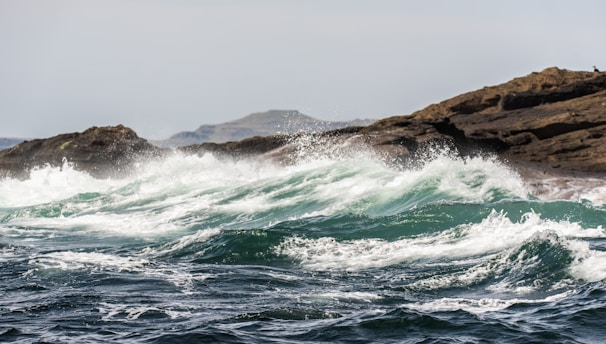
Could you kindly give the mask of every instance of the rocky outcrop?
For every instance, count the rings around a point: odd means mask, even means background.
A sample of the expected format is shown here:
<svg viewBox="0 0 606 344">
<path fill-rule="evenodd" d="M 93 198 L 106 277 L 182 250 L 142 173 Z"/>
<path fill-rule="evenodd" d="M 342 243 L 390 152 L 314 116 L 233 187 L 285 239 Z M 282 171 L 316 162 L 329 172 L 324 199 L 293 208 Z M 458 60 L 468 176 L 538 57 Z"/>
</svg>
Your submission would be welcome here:
<svg viewBox="0 0 606 344">
<path fill-rule="evenodd" d="M 179 149 L 190 154 L 212 153 L 218 156 L 241 157 L 259 156 L 289 162 L 296 158 L 301 144 L 313 145 L 319 142 L 326 147 L 356 144 L 363 144 L 378 152 L 386 159 L 398 163 L 414 161 L 416 156 L 428 145 L 443 144 L 456 147 L 460 154 L 492 153 L 513 164 L 569 173 L 584 172 L 606 174 L 606 73 L 569 71 L 553 67 L 498 85 L 463 94 L 427 107 L 410 115 L 386 118 L 366 127 L 351 127 L 309 135 L 316 139 L 304 140 L 304 134 L 255 137 L 236 142 L 196 144 Z M 44 140 L 28 141 L 0 153 L 0 176 L 24 174 L 33 166 L 46 164 L 59 165 L 65 157 L 78 168 L 89 171 L 96 176 L 118 175 L 128 170 L 139 157 L 162 154 L 162 150 L 153 146 L 126 127 L 91 128 L 83 133 L 67 134 Z"/>
<path fill-rule="evenodd" d="M 423 142 L 445 140 L 452 142 L 464 153 L 481 151 L 496 153 L 507 161 L 520 164 L 528 162 L 539 164 L 544 168 L 558 168 L 569 171 L 606 172 L 606 73 L 575 72 L 553 68 L 549 68 L 539 73 L 534 73 L 498 86 L 488 87 L 456 97 L 428 107 L 411 115 L 388 118 L 361 130 L 375 146 L 390 145 L 397 142 L 414 152 Z"/>
<path fill-rule="evenodd" d="M 81 133 L 62 134 L 51 138 L 26 141 L 9 149 L 0 152 L 0 176 L 7 176 L 21 178 L 27 177 L 32 168 L 45 165 L 62 166 L 65 161 L 69 161 L 77 169 L 86 171 L 96 177 L 102 178 L 110 176 L 120 176 L 128 172 L 139 157 L 161 154 L 160 150 L 143 139 L 138 137 L 134 131 L 123 126 L 119 125 L 114 127 L 93 127 Z"/>
<path fill-rule="evenodd" d="M 208 152 L 220 157 L 227 157 L 244 158 L 271 152 L 287 145 L 291 142 L 293 136 L 289 135 L 277 135 L 275 136 L 257 136 L 239 141 L 228 142 L 219 144 L 206 142 L 201 144 L 179 147 L 178 150 L 186 153 L 197 154 L 203 154 Z"/>
<path fill-rule="evenodd" d="M 331 145 L 354 138 L 377 151 L 391 161 L 403 162 L 413 160 L 424 147 L 438 143 L 454 145 L 461 154 L 492 153 L 513 164 L 535 164 L 543 169 L 557 169 L 568 172 L 606 173 L 606 73 L 568 71 L 553 67 L 521 77 L 500 85 L 488 87 L 461 95 L 427 107 L 410 115 L 386 118 L 366 127 L 356 127 L 326 132 L 317 135 L 331 139 Z M 208 146 L 200 145 L 187 147 L 188 152 L 219 151 L 223 154 L 243 155 L 266 154 L 276 157 L 276 148 L 282 147 L 282 152 L 293 152 L 281 146 L 297 141 L 280 136 L 254 138 L 239 142 Z"/>
</svg>

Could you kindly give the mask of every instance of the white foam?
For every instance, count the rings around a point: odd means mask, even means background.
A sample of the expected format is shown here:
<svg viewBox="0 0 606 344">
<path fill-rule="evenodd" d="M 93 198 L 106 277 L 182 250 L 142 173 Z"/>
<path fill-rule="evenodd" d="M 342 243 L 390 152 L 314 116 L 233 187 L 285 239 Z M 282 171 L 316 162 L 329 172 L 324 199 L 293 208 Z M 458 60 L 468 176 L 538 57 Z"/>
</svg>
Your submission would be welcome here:
<svg viewBox="0 0 606 344">
<path fill-rule="evenodd" d="M 601 251 L 591 250 L 587 242 L 576 240 L 568 242 L 568 246 L 574 253 L 574 261 L 571 266 L 570 269 L 571 274 L 576 278 L 590 282 L 596 282 L 606 279 L 606 252 Z"/>
<path fill-rule="evenodd" d="M 391 168 L 366 150 L 345 145 L 328 152 L 307 155 L 296 164 L 284 167 L 268 161 L 217 159 L 211 154 L 196 156 L 174 153 L 164 158 L 141 163 L 138 170 L 132 176 L 117 180 L 92 178 L 88 174 L 74 170 L 70 164 L 64 164 L 61 168 L 45 167 L 32 171 L 31 178 L 23 181 L 11 179 L 0 180 L 0 208 L 26 207 L 13 213 L 6 226 L 98 231 L 117 235 L 146 237 L 179 231 L 204 222 L 209 216 L 231 214 L 236 222 L 245 223 L 255 219 L 255 226 L 267 226 L 277 222 L 313 216 L 353 213 L 376 215 L 390 215 L 431 200 L 432 195 L 416 195 L 415 191 L 430 186 L 450 199 L 475 202 L 490 199 L 496 188 L 515 197 L 523 197 L 524 193 L 516 176 L 493 160 L 477 158 L 465 160 L 439 155 L 419 170 L 402 171 Z M 92 199 L 70 199 L 76 194 L 99 194 Z M 47 216 L 56 211 L 59 215 Z M 469 178 L 467 171 L 473 172 Z"/>
<path fill-rule="evenodd" d="M 84 252 L 60 251 L 36 255 L 30 258 L 29 264 L 35 265 L 41 269 L 79 270 L 85 269 L 89 270 L 108 271 L 131 272 L 141 272 L 150 262 L 146 259 L 135 257 L 123 257 L 115 255 L 93 252 Z"/>
<path fill-rule="evenodd" d="M 564 200 L 581 201 L 585 200 L 591 202 L 595 205 L 602 205 L 606 204 L 606 180 L 602 178 L 560 177 L 546 177 L 529 181 L 529 187 L 537 197 L 543 200 Z"/>
<path fill-rule="evenodd" d="M 177 264 L 166 265 L 157 264 L 153 268 L 145 269 L 144 274 L 149 277 L 165 280 L 181 290 L 179 291 L 185 294 L 191 294 L 195 292 L 195 283 L 198 281 L 203 281 L 214 276 L 206 273 L 191 273 L 189 270 L 190 267 L 184 266 L 180 266 Z"/>
<path fill-rule="evenodd" d="M 505 197 L 526 199 L 529 193 L 519 176 L 493 159 L 474 158 L 466 159 L 451 158 L 447 155 L 439 155 L 418 170 L 394 170 L 375 160 L 351 160 L 335 162 L 321 168 L 325 170 L 330 167 L 330 172 L 323 176 L 317 181 L 313 181 L 314 190 L 308 195 L 329 204 L 324 208 L 309 214 L 310 216 L 329 215 L 341 212 L 358 213 L 369 213 L 373 215 L 390 215 L 431 201 L 442 200 L 473 202 L 482 202 L 494 200 L 497 192 L 503 193 Z"/>
<path fill-rule="evenodd" d="M 143 251 L 143 254 L 150 255 L 164 255 L 179 251 L 190 245 L 197 243 L 205 242 L 211 238 L 221 233 L 221 230 L 217 229 L 208 229 L 204 230 L 200 230 L 193 234 L 181 237 L 175 241 L 164 245 L 157 249 L 148 248 Z M 203 255 L 203 252 L 198 253 Z"/>
<path fill-rule="evenodd" d="M 48 166 L 40 168 L 33 169 L 29 179 L 23 180 L 8 178 L 0 180 L 0 208 L 19 207 L 41 204 L 67 199 L 81 193 L 92 192 L 106 192 L 125 182 L 108 179 L 95 179 L 86 173 L 74 170 L 71 164 L 65 162 L 62 167 L 52 167 Z"/>
<path fill-rule="evenodd" d="M 377 300 L 383 299 L 383 297 L 374 293 L 364 292 L 336 292 L 330 292 L 315 294 L 309 294 L 301 296 L 304 299 L 308 299 L 316 301 L 321 300 L 338 301 L 371 303 Z"/>
<path fill-rule="evenodd" d="M 183 230 L 183 226 L 169 213 L 138 212 L 123 214 L 97 212 L 92 214 L 86 214 L 77 216 L 48 218 L 40 217 L 18 219 L 11 221 L 11 224 L 25 227 L 46 228 L 56 230 L 74 230 L 106 233 L 129 237 L 152 237 L 166 234 L 168 232 L 173 232 Z"/>
<path fill-rule="evenodd" d="M 5 262 L 15 261 L 14 260 L 22 255 L 18 248 L 11 246 L 3 246 L 0 250 L 0 262 L 4 263 Z"/>
<path fill-rule="evenodd" d="M 191 308 L 191 306 L 184 307 L 180 305 L 174 305 L 162 307 L 146 306 L 142 306 L 134 304 L 113 304 L 104 302 L 99 304 L 99 313 L 103 315 L 102 318 L 103 321 L 112 321 L 124 318 L 131 321 L 136 320 L 146 313 L 151 312 L 162 313 L 174 320 L 174 319 L 191 316 L 191 311 L 187 308 Z M 175 310 L 175 308 L 184 308 L 187 310 Z"/>
<path fill-rule="evenodd" d="M 537 304 L 535 303 L 554 302 L 563 299 L 572 294 L 572 290 L 541 299 L 508 299 L 486 298 L 479 299 L 459 298 L 443 298 L 426 302 L 413 303 L 401 305 L 403 307 L 429 313 L 447 311 L 452 311 L 463 310 L 471 313 L 478 314 L 500 311 L 516 304 L 522 303 Z"/>
<path fill-rule="evenodd" d="M 141 163 L 133 175 L 122 179 L 96 179 L 83 172 L 77 171 L 67 162 L 61 167 L 45 167 L 34 169 L 28 180 L 6 179 L 0 181 L 0 208 L 24 207 L 65 200 L 78 194 L 95 193 L 105 194 L 115 207 L 131 206 L 145 200 L 162 207 L 183 207 L 194 212 L 202 210 L 235 212 L 251 214 L 294 206 L 310 199 L 322 203 L 322 207 L 294 214 L 298 217 L 305 216 L 330 215 L 341 212 L 371 212 L 425 187 L 433 188 L 446 200 L 473 202 L 493 201 L 496 196 L 526 199 L 531 190 L 537 191 L 536 187 L 526 185 L 520 176 L 493 158 L 458 158 L 447 150 L 432 150 L 424 157 L 428 160 L 420 169 L 398 170 L 389 167 L 371 151 L 357 144 L 336 145 L 314 136 L 303 136 L 297 138 L 294 165 L 282 166 L 269 160 L 242 160 L 217 159 L 212 154 L 190 155 L 175 152 L 164 158 Z M 537 193 L 548 200 L 561 198 L 577 200 L 586 199 L 598 204 L 606 203 L 606 182 L 596 178 L 561 178 L 543 181 L 545 187 Z M 73 211 L 86 211 L 94 202 L 82 203 L 72 202 Z M 250 191 L 247 196 L 223 202 L 243 188 Z M 410 207 L 424 200 L 418 199 L 404 205 Z M 198 207 L 191 204 L 193 199 L 199 200 Z M 273 197 L 288 193 L 290 197 Z M 293 178 L 301 181 L 293 184 Z"/>
<path fill-rule="evenodd" d="M 450 288 L 463 288 L 468 287 L 491 278 L 497 279 L 485 288 L 490 292 L 525 295 L 544 288 L 543 281 L 538 279 L 530 280 L 518 280 L 522 276 L 532 276 L 536 268 L 540 268 L 540 257 L 533 252 L 529 252 L 525 249 L 518 249 L 518 247 L 512 247 L 501 252 L 486 256 L 481 259 L 476 259 L 470 263 L 471 267 L 459 272 L 440 274 L 412 282 L 407 286 L 414 289 L 431 290 Z M 557 246 L 558 237 L 552 231 L 542 231 L 535 234 L 529 241 L 550 241 Z"/>
<path fill-rule="evenodd" d="M 519 223 L 514 223 L 502 212 L 493 212 L 479 224 L 463 225 L 434 234 L 391 241 L 379 239 L 367 239 L 340 241 L 330 237 L 312 239 L 301 237 L 290 237 L 276 248 L 276 252 L 300 261 L 303 267 L 313 270 L 357 270 L 382 267 L 419 261 L 429 261 L 450 260 L 478 256 L 487 256 L 509 249 L 518 247 L 535 235 L 550 233 L 563 238 L 571 238 L 602 237 L 606 235 L 603 229 L 585 230 L 580 225 L 564 221 L 557 222 L 541 219 L 539 215 L 534 213 L 527 213 Z"/>
<path fill-rule="evenodd" d="M 459 200 L 478 202 L 490 201 L 494 198 L 497 191 L 504 192 L 511 197 L 525 199 L 528 197 L 528 189 L 520 177 L 513 171 L 498 161 L 494 158 L 485 158 L 479 157 L 460 159 L 462 158 L 453 158 L 447 155 L 439 155 L 423 168 L 423 172 L 434 174 L 434 178 L 439 179 L 439 190 Z"/>
<path fill-rule="evenodd" d="M 502 182 L 506 179 L 513 179 L 513 189 L 519 188 L 516 177 L 512 172 L 493 159 L 483 159 L 479 158 L 467 159 L 452 158 L 446 154 L 439 154 L 420 171 L 395 171 L 390 169 L 378 158 L 367 150 L 349 147 L 344 151 L 341 146 L 338 155 L 325 144 L 321 144 L 322 151 L 304 159 L 299 159 L 297 165 L 281 166 L 269 160 L 219 160 L 211 154 L 200 156 L 183 154 L 175 152 L 162 159 L 157 159 L 138 164 L 138 170 L 131 176 L 120 180 L 104 179 L 94 179 L 85 173 L 74 170 L 70 164 L 66 163 L 61 167 L 46 167 L 34 169 L 29 179 L 22 181 L 14 179 L 7 179 L 0 181 L 0 206 L 7 204 L 14 205 L 37 204 L 66 198 L 78 193 L 89 192 L 104 192 L 109 189 L 124 186 L 137 181 L 141 182 L 137 190 L 138 195 L 166 194 L 167 190 L 176 191 L 203 189 L 214 187 L 231 187 L 239 184 L 273 179 L 277 177 L 287 177 L 297 173 L 308 172 L 316 173 L 338 167 L 340 162 L 351 162 L 343 166 L 363 173 L 365 177 L 377 178 L 388 171 L 397 172 L 390 177 L 401 175 L 410 176 L 410 173 L 430 176 L 453 172 L 460 177 L 465 177 L 465 171 L 472 169 L 477 172 L 483 171 L 487 178 L 495 174 L 494 182 Z M 348 171 L 341 168 L 340 174 Z"/>
<path fill-rule="evenodd" d="M 65 271 L 82 270 L 86 271 L 109 272 L 123 272 L 136 273 L 166 281 L 174 285 L 179 288 L 181 292 L 188 294 L 193 292 L 195 282 L 204 280 L 212 276 L 210 274 L 198 273 L 193 274 L 189 272 L 187 267 L 181 267 L 175 263 L 168 266 L 152 262 L 143 255 L 133 256 L 123 256 L 93 252 L 84 252 L 60 251 L 43 254 L 34 255 L 29 260 L 29 264 L 35 267 L 26 272 L 25 275 L 30 275 L 42 270 L 55 269 Z"/>
</svg>

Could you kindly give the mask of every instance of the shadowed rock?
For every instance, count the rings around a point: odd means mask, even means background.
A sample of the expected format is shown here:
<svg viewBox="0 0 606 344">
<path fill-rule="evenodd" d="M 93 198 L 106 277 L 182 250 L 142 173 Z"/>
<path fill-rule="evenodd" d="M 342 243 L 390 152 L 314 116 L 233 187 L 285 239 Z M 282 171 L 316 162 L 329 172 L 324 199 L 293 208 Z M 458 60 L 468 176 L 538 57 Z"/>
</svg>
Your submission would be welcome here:
<svg viewBox="0 0 606 344">
<path fill-rule="evenodd" d="M 406 146 L 412 152 L 424 142 L 447 141 L 453 143 L 463 154 L 481 151 L 495 153 L 505 160 L 519 164 L 528 162 L 540 164 L 544 168 L 557 168 L 568 171 L 606 172 L 606 139 L 604 135 L 606 128 L 606 75 L 602 73 L 576 72 L 553 68 L 549 68 L 539 73 L 534 73 L 497 86 L 488 87 L 461 95 L 418 111 L 409 116 L 398 116 L 385 119 L 361 130 L 376 147 L 397 142 Z"/>
<path fill-rule="evenodd" d="M 500 110 L 504 111 L 525 108 L 577 98 L 596 93 L 602 90 L 606 89 L 606 75 L 601 75 L 592 79 L 579 81 L 559 88 L 554 90 L 548 90 L 536 92 L 528 92 L 505 94 L 500 100 L 498 104 Z"/>
<path fill-rule="evenodd" d="M 121 125 L 113 127 L 92 127 L 81 133 L 64 134 L 46 139 L 38 139 L 24 142 L 9 149 L 0 152 L 0 176 L 8 176 L 20 178 L 26 178 L 32 168 L 46 165 L 57 166 L 62 166 L 65 161 L 69 161 L 76 169 L 86 171 L 96 177 L 102 178 L 110 176 L 120 176 L 128 172 L 132 167 L 134 162 L 141 157 L 159 154 L 160 150 L 143 139 L 138 137 L 134 131 Z"/>
</svg>

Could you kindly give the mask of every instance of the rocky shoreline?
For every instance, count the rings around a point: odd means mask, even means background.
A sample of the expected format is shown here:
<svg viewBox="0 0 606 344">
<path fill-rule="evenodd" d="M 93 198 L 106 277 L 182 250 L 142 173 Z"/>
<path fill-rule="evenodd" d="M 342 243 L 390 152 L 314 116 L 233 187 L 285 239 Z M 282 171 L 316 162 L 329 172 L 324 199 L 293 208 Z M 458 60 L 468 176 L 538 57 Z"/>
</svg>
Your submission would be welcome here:
<svg viewBox="0 0 606 344">
<path fill-rule="evenodd" d="M 429 106 L 410 115 L 390 117 L 365 127 L 354 127 L 312 134 L 327 145 L 363 144 L 393 163 L 406 163 L 412 161 L 427 145 L 444 144 L 452 146 L 462 155 L 489 153 L 529 174 L 546 173 L 553 175 L 606 175 L 606 73 L 569 71 L 553 67 L 495 86 L 486 87 Z M 45 165 L 61 166 L 67 158 L 76 168 L 100 178 L 125 175 L 142 159 L 161 156 L 170 152 L 153 145 L 130 129 L 122 126 L 97 128 L 93 127 L 81 133 L 62 134 L 51 138 L 26 141 L 12 148 L 0 152 L 0 177 L 26 178 L 32 168 Z M 293 159 L 293 153 L 297 148 L 297 134 L 265 137 L 255 137 L 236 142 L 200 144 L 177 148 L 184 153 L 195 154 L 213 153 L 217 155 L 237 158 L 259 156 L 287 163 Z"/>
</svg>

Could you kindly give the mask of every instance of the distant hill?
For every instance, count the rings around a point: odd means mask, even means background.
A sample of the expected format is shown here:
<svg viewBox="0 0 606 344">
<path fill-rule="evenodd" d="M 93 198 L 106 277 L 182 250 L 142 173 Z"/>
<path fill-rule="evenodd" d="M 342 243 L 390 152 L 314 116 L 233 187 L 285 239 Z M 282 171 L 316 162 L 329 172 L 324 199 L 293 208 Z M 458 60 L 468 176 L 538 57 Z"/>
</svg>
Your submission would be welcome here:
<svg viewBox="0 0 606 344">
<path fill-rule="evenodd" d="M 24 139 L 12 138 L 0 138 L 0 150 L 2 150 L 10 148 L 24 141 Z"/>
<path fill-rule="evenodd" d="M 203 125 L 194 131 L 187 131 L 178 133 L 165 140 L 153 142 L 160 147 L 172 147 L 183 146 L 208 142 L 222 143 L 232 141 L 239 141 L 243 139 L 255 136 L 268 136 L 278 134 L 288 134 L 303 131 L 323 131 L 337 129 L 352 126 L 365 126 L 374 122 L 374 120 L 364 120 L 342 121 L 336 122 L 319 120 L 301 113 L 295 110 L 271 110 L 266 112 L 254 113 L 240 119 L 216 125 Z"/>
</svg>

